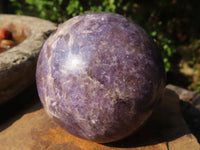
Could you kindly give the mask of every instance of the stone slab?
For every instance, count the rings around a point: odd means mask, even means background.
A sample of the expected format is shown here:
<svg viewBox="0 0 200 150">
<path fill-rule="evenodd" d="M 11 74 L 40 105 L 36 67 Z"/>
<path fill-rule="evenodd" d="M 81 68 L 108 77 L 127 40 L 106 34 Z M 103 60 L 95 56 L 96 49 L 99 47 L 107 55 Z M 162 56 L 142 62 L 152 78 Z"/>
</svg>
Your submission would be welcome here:
<svg viewBox="0 0 200 150">
<path fill-rule="evenodd" d="M 32 112 L 24 114 L 21 118 L 17 120 L 11 125 L 7 128 L 0 132 L 0 149 L 7 150 L 73 150 L 180 150 L 178 149 L 185 150 L 191 149 L 194 150 L 200 150 L 200 146 L 195 137 L 191 133 L 186 124 L 180 112 L 179 101 L 178 95 L 173 91 L 168 88 L 165 91 L 161 104 L 159 106 L 154 112 L 150 118 L 142 128 L 136 133 L 124 139 L 119 141 L 106 144 L 100 144 L 78 138 L 72 135 L 65 131 L 48 117 L 43 109 L 39 109 Z"/>
</svg>

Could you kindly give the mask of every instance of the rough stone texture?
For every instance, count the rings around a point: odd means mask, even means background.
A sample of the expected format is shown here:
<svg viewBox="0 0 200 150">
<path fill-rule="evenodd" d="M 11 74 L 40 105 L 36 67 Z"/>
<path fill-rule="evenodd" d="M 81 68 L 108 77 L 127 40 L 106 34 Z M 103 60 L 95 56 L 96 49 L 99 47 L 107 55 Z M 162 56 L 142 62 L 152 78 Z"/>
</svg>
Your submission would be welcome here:
<svg viewBox="0 0 200 150">
<path fill-rule="evenodd" d="M 176 92 L 179 96 L 180 100 L 185 101 L 183 102 L 187 102 L 191 104 L 196 108 L 199 110 L 200 110 L 200 93 L 197 93 L 193 91 L 190 91 L 186 89 L 173 85 L 169 84 L 168 86 L 167 84 L 167 88 L 169 88 Z"/>
<path fill-rule="evenodd" d="M 179 101 L 178 97 L 175 92 L 169 89 L 166 89 L 163 98 L 162 102 L 154 112 L 150 118 L 144 126 L 136 133 L 122 140 L 115 142 L 107 144 L 100 144 L 93 142 L 84 140 L 76 137 L 70 134 L 63 129 L 55 123 L 48 117 L 43 109 L 33 111 L 32 106 L 30 109 L 34 112 L 27 113 L 18 120 L 17 120 L 7 128 L 0 132 L 0 149 L 5 150 L 191 150 L 199 150 L 200 146 L 195 137 L 191 133 L 186 124 L 180 112 Z"/>
<path fill-rule="evenodd" d="M 23 90 L 31 84 L 32 84 L 35 79 L 35 71 L 37 58 L 43 44 L 46 39 L 50 33 L 56 29 L 55 25 L 53 23 L 37 18 L 24 16 L 8 15 L 0 15 L 0 28 L 4 28 L 10 30 L 15 35 L 21 36 L 26 38 L 23 42 L 16 46 L 6 51 L 7 52 L 0 53 L 0 104 L 1 104 L 13 97 Z"/>
<path fill-rule="evenodd" d="M 167 87 L 171 89 L 176 92 L 179 96 L 180 99 L 184 101 L 189 102 L 193 99 L 196 94 L 195 92 L 191 91 L 188 90 L 180 87 L 169 84 Z"/>
<path fill-rule="evenodd" d="M 164 88 L 164 83 L 165 79 L 164 68 L 160 53 L 156 46 L 143 29 L 136 24 L 119 15 L 111 13 L 90 13 L 72 18 L 57 28 L 59 29 L 46 41 L 38 59 L 37 72 L 37 85 L 40 98 L 47 113 L 57 122 L 69 132 L 79 137 L 97 142 L 104 143 L 114 141 L 129 135 L 140 127 L 147 119 L 151 114 L 153 109 L 158 103 Z"/>
<path fill-rule="evenodd" d="M 171 85 L 166 85 L 168 86 L 166 87 L 171 89 L 178 94 L 181 101 L 180 100 L 181 111 L 183 115 L 184 118 L 193 134 L 195 135 L 199 142 L 200 142 L 200 94 L 194 93 L 196 92 L 190 91 L 188 90 L 177 86 Z"/>
<path fill-rule="evenodd" d="M 168 85 L 167 87 L 173 90 L 178 94 L 180 99 L 181 99 L 180 103 L 181 109 L 181 111 L 185 120 L 187 123 L 192 133 L 195 135 L 199 142 L 200 142 L 200 94 L 198 94 L 192 91 L 190 91 L 186 89 L 176 86 L 172 85 Z"/>
<path fill-rule="evenodd" d="M 199 93 L 197 94 L 196 94 L 192 100 L 192 102 L 199 111 L 200 109 L 200 93 Z"/>
</svg>

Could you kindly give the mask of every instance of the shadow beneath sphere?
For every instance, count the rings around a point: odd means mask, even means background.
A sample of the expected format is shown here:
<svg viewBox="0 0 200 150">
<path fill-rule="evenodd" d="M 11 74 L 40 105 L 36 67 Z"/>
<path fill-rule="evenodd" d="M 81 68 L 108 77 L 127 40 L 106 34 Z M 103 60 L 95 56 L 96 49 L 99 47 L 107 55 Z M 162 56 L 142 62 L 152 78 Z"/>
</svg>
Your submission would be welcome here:
<svg viewBox="0 0 200 150">
<path fill-rule="evenodd" d="M 190 131 L 185 123 L 185 122 L 182 117 L 180 110 L 179 101 L 178 95 L 176 93 L 169 89 L 165 89 L 164 95 L 160 104 L 155 110 L 152 114 L 151 116 L 145 124 L 136 132 L 128 137 L 118 141 L 104 144 L 103 145 L 111 147 L 128 148 L 134 147 L 138 147 L 152 145 L 159 144 L 159 143 L 172 141 L 180 137 L 190 133 Z"/>
<path fill-rule="evenodd" d="M 21 118 L 24 114 L 36 111 L 37 110 L 42 108 L 41 102 L 40 102 L 35 84 L 33 84 L 15 97 L 4 103 L 0 105 L 0 132 L 7 128 L 11 125 L 17 120 Z"/>
</svg>

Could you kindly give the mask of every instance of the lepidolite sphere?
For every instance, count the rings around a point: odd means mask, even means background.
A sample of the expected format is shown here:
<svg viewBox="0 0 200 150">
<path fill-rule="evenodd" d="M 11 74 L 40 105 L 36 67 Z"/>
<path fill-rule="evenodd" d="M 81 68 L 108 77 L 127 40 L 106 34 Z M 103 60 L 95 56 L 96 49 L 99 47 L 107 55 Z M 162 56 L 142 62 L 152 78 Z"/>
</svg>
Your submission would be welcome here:
<svg viewBox="0 0 200 150">
<path fill-rule="evenodd" d="M 147 119 L 151 114 L 154 108 L 158 103 L 164 88 L 165 75 L 164 68 L 160 53 L 156 46 L 143 29 L 133 22 L 128 20 L 122 16 L 117 14 L 101 12 L 102 13 L 90 13 L 78 16 L 71 19 L 59 26 L 56 32 L 51 35 L 45 43 L 39 56 L 36 75 L 38 92 L 42 103 L 46 111 L 51 118 L 70 133 L 81 138 L 101 143 L 109 142 L 121 139 L 129 135 L 138 129 Z"/>
</svg>

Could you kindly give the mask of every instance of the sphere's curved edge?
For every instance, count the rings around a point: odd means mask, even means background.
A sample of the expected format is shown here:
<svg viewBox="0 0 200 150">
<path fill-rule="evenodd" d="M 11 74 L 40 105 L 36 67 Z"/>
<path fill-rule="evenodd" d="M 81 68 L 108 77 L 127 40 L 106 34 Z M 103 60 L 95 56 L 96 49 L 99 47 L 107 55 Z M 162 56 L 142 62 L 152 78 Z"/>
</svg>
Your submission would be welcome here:
<svg viewBox="0 0 200 150">
<path fill-rule="evenodd" d="M 157 47 L 142 28 L 133 22 L 131 22 L 120 15 L 116 15 L 112 13 L 91 13 L 72 18 L 58 27 L 58 29 L 45 43 L 39 57 L 36 76 L 39 95 L 44 107 L 50 116 L 65 129 L 72 134 L 81 138 L 98 142 L 105 143 L 121 139 L 129 135 L 136 130 L 145 122 L 152 112 L 154 108 L 158 103 L 165 85 L 165 72 L 161 56 Z"/>
</svg>

